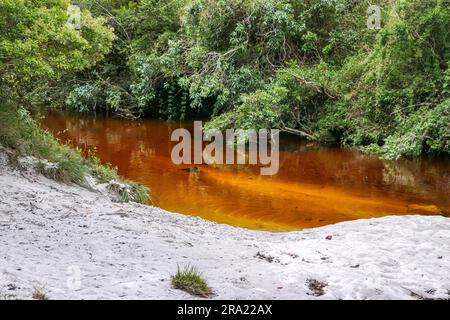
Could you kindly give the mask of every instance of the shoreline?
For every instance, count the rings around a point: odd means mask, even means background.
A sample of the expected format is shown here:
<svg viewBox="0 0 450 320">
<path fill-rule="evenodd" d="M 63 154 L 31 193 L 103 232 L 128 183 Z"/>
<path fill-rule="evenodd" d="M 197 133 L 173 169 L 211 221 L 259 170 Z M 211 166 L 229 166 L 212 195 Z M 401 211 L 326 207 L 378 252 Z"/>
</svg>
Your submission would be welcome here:
<svg viewBox="0 0 450 320">
<path fill-rule="evenodd" d="M 117 203 L 101 192 L 92 191 L 73 185 L 67 185 L 50 180 L 33 171 L 18 171 L 9 166 L 5 155 L 0 152 L 0 273 L 0 298 L 31 299 L 33 288 L 43 288 L 51 299 L 196 299 L 185 292 L 171 288 L 170 276 L 176 272 L 178 266 L 191 265 L 197 267 L 215 292 L 213 299 L 450 299 L 450 219 L 440 216 L 397 216 L 351 221 L 301 231 L 283 232 L 256 231 L 217 223 L 190 216 L 168 212 L 159 208 L 132 203 Z"/>
</svg>

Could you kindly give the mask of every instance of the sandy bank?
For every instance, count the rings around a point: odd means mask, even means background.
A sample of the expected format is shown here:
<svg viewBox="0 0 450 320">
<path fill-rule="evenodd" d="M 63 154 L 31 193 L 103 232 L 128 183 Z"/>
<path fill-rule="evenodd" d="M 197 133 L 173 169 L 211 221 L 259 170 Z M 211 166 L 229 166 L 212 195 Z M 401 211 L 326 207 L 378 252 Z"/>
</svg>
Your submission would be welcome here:
<svg viewBox="0 0 450 320">
<path fill-rule="evenodd" d="M 35 173 L 14 171 L 7 163 L 4 154 L 0 154 L 0 295 L 29 299 L 34 287 L 43 287 L 51 299 L 104 299 L 121 298 L 130 299 L 191 298 L 188 294 L 171 288 L 170 277 L 177 269 L 177 265 L 191 264 L 200 269 L 219 299 L 384 299 L 450 298 L 450 219 L 439 216 L 402 216 L 353 221 L 298 232 L 274 233 L 247 230 L 219 224 L 192 217 L 167 212 L 162 209 L 135 204 L 115 204 L 104 194 L 58 183 Z"/>
</svg>

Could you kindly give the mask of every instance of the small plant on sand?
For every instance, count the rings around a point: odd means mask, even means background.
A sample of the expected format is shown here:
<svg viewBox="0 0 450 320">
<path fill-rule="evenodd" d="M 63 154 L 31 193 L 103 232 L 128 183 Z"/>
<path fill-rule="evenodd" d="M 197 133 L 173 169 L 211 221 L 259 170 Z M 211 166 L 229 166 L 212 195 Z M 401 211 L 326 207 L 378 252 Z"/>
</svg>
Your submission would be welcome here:
<svg viewBox="0 0 450 320">
<path fill-rule="evenodd" d="M 212 291 L 209 287 L 207 283 L 202 276 L 195 267 L 187 266 L 182 269 L 178 266 L 177 273 L 171 277 L 171 280 L 173 288 L 182 290 L 187 292 L 193 295 L 202 297 L 206 298 L 212 296 Z"/>
<path fill-rule="evenodd" d="M 321 296 L 325 294 L 324 288 L 328 286 L 328 284 L 324 282 L 321 282 L 315 279 L 307 279 L 306 284 L 308 285 L 308 289 L 312 292 L 307 294 L 310 294 L 316 296 Z"/>
<path fill-rule="evenodd" d="M 107 188 L 118 196 L 120 202 L 128 202 L 133 201 L 139 203 L 145 203 L 149 201 L 149 196 L 148 198 L 149 191 L 146 187 L 138 184 L 132 181 L 126 180 L 122 183 L 115 180 L 111 180 L 108 185 Z"/>
<path fill-rule="evenodd" d="M 35 287 L 32 294 L 32 298 L 36 300 L 49 300 L 49 298 L 45 291 L 43 287 Z"/>
</svg>

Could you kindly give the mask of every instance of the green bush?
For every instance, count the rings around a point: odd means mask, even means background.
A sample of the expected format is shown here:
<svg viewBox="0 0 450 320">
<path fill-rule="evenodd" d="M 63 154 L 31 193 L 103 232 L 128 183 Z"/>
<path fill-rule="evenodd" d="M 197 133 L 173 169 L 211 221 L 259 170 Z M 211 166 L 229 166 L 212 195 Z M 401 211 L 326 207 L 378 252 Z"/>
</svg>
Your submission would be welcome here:
<svg viewBox="0 0 450 320">
<path fill-rule="evenodd" d="M 381 147 L 375 146 L 375 149 L 371 150 L 380 154 L 387 159 L 394 160 L 398 159 L 402 155 L 411 157 L 418 156 L 424 153 L 435 153 L 441 151 L 450 153 L 450 98 L 433 109 L 421 108 L 404 120 L 400 125 L 398 130 L 393 134 L 386 138 L 385 144 Z"/>
<path fill-rule="evenodd" d="M 354 1 L 342 0 L 217 0 L 179 0 L 167 2 L 162 0 L 113 1 L 109 0 L 89 1 L 81 1 L 93 14 L 86 14 L 88 41 L 100 36 L 99 29 L 108 35 L 100 39 L 99 54 L 94 54 L 84 46 L 89 62 L 72 64 L 73 51 L 64 47 L 71 72 L 62 72 L 51 64 L 35 64 L 36 77 L 49 74 L 64 76 L 64 85 L 56 84 L 55 95 L 48 94 L 52 103 L 62 98 L 67 106 L 80 111 L 104 111 L 131 118 L 147 115 L 170 119 L 183 119 L 189 117 L 211 118 L 208 128 L 278 128 L 303 134 L 324 144 L 331 142 L 359 148 L 367 152 L 375 152 L 389 159 L 423 154 L 448 153 L 448 127 L 445 123 L 447 101 L 450 96 L 450 39 L 450 8 L 445 0 L 379 0 L 376 4 L 369 0 Z M 380 5 L 382 11 L 381 30 L 367 29 L 367 7 L 372 4 Z M 111 50 L 104 60 L 87 70 L 80 71 L 104 53 L 111 38 L 103 25 L 104 16 L 116 33 Z M 25 8 L 8 0 L 4 6 L 5 18 L 9 19 Z M 6 62 L 0 68 L 5 71 L 2 86 L 14 87 L 15 80 L 10 78 L 13 71 Z M 14 50 L 9 35 L 3 35 L 9 44 L 0 48 L 0 55 L 10 56 Z M 17 68 L 25 79 L 31 70 L 17 58 Z M 61 36 L 75 40 L 70 29 Z M 23 16 L 23 23 L 36 27 L 29 18 Z M 50 62 L 54 62 L 55 51 L 51 51 Z M 50 89 L 45 89 L 39 96 L 45 96 Z M 37 92 L 46 86 L 34 86 Z"/>
<path fill-rule="evenodd" d="M 448 66 L 450 47 L 449 35 L 450 21 L 450 9 L 440 1 L 427 1 L 409 0 L 399 2 L 397 6 L 388 2 L 384 3 L 383 13 L 384 28 L 378 31 L 364 29 L 349 22 L 350 17 L 361 19 L 363 4 L 345 12 L 339 5 L 332 9 L 321 1 L 307 1 L 308 10 L 300 14 L 304 19 L 309 10 L 331 16 L 329 23 L 321 26 L 312 23 L 302 38 L 304 51 L 316 51 L 315 58 L 307 54 L 302 62 L 292 61 L 280 68 L 264 87 L 251 93 L 243 93 L 232 109 L 211 121 L 208 126 L 223 129 L 230 126 L 259 128 L 264 127 L 294 128 L 307 133 L 312 137 L 322 142 L 336 142 L 346 145 L 359 147 L 364 151 L 377 153 L 388 159 L 397 159 L 403 156 L 412 157 L 428 153 L 449 153 L 448 103 L 450 87 Z M 350 34 L 356 42 L 344 41 L 344 48 L 333 49 L 336 39 Z M 331 57 L 328 53 L 335 50 L 335 56 Z M 322 50 L 314 46 L 321 42 Z M 330 31 L 330 24 L 335 27 L 335 31 Z M 285 92 L 281 98 L 279 92 Z"/>
</svg>

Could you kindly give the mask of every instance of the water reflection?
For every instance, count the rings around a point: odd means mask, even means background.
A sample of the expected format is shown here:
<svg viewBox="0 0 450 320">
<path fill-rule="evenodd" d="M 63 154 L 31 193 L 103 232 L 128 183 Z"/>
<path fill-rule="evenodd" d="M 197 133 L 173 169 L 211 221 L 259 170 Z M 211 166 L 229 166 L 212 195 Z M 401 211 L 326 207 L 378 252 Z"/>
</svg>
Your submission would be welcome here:
<svg viewBox="0 0 450 320">
<path fill-rule="evenodd" d="M 171 211 L 201 216 L 218 222 L 259 229 L 288 230 L 319 226 L 346 220 L 395 214 L 447 214 L 450 210 L 449 190 L 450 184 L 449 158 L 409 160 L 394 162 L 384 161 L 355 152 L 338 148 L 327 148 L 285 137 L 281 138 L 280 169 L 276 176 L 260 176 L 258 166 L 225 166 L 217 167 L 201 165 L 198 173 L 192 173 L 181 170 L 171 162 L 170 155 L 174 143 L 170 141 L 170 135 L 173 130 L 181 127 L 192 130 L 192 122 L 168 122 L 153 120 L 132 121 L 100 117 L 95 118 L 51 112 L 41 123 L 63 141 L 69 141 L 85 150 L 95 148 L 101 160 L 117 166 L 121 175 L 147 185 L 151 188 L 155 204 Z"/>
</svg>

